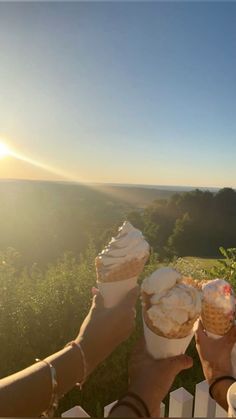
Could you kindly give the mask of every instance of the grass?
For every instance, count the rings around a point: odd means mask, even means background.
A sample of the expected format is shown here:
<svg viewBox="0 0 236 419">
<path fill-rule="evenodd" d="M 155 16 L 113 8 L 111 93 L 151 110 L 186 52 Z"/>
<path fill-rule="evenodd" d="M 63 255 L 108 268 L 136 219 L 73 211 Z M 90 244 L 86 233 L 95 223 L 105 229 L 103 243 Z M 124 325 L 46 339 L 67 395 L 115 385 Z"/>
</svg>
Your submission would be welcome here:
<svg viewBox="0 0 236 419">
<path fill-rule="evenodd" d="M 215 258 L 203 258 L 188 256 L 190 257 L 184 257 L 181 259 L 185 260 L 193 265 L 198 264 L 200 268 L 208 270 L 214 267 L 215 266 L 219 266 L 219 259 Z"/>
</svg>

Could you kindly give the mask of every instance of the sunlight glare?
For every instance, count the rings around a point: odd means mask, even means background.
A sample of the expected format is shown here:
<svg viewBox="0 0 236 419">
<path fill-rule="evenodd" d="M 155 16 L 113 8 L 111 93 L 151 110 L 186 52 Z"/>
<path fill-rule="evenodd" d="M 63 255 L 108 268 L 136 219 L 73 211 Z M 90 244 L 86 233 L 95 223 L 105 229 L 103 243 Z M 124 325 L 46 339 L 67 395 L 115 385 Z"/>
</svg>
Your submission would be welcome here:
<svg viewBox="0 0 236 419">
<path fill-rule="evenodd" d="M 0 142 L 0 159 L 1 159 L 10 155 L 11 155 L 11 151 L 10 150 L 6 144 Z"/>
</svg>

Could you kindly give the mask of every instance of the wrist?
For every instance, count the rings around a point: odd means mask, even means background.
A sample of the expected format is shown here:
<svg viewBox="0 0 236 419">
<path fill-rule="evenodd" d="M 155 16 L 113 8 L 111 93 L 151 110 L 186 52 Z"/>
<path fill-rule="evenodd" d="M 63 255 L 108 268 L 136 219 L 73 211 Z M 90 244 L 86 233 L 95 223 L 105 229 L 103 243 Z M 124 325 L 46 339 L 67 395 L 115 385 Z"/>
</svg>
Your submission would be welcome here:
<svg viewBox="0 0 236 419">
<path fill-rule="evenodd" d="M 160 397 L 158 395 L 158 391 L 155 391 L 155 395 L 154 398 L 150 391 L 146 388 L 145 383 L 133 383 L 133 384 L 129 386 L 128 392 L 134 393 L 143 400 L 143 401 L 146 405 L 151 416 L 155 416 L 158 417 L 158 413 L 160 412 L 160 406 L 162 401 Z"/>
<path fill-rule="evenodd" d="M 94 370 L 97 366 L 97 364 L 95 358 L 96 350 L 94 347 L 94 345 L 91 345 L 91 341 L 90 343 L 87 338 L 83 336 L 78 336 L 75 340 L 75 342 L 79 345 L 81 345 L 82 350 L 83 350 L 87 368 L 87 376 L 89 376 Z M 92 351 L 91 349 L 92 346 Z"/>
<path fill-rule="evenodd" d="M 140 396 L 133 392 L 129 391 L 113 406 L 113 407 L 110 412 L 110 416 L 117 416 L 115 417 L 123 416 L 128 417 L 132 416 L 137 417 L 151 417 L 151 415 L 148 408 L 146 404 Z"/>
<path fill-rule="evenodd" d="M 228 409 L 227 396 L 227 395 L 228 390 L 232 384 L 236 381 L 233 376 L 222 376 L 215 378 L 215 379 L 211 384 L 209 388 L 209 392 L 211 397 L 221 406 L 226 410 Z"/>
<path fill-rule="evenodd" d="M 110 410 L 109 417 L 123 417 L 127 418 L 132 417 L 138 417 L 137 413 L 132 410 L 133 409 L 127 406 L 121 405 L 119 406 L 114 406 L 114 407 L 111 412 Z"/>
<path fill-rule="evenodd" d="M 76 383 L 76 385 L 80 387 L 81 390 L 82 388 L 82 387 L 86 380 L 88 376 L 88 369 L 87 362 L 84 351 L 82 347 L 80 342 L 74 340 L 74 341 L 69 342 L 66 346 L 66 347 L 70 347 L 75 351 L 76 351 L 78 362 L 79 369 L 78 367 L 78 380 Z"/>
<path fill-rule="evenodd" d="M 205 377 L 209 385 L 209 386 L 215 381 L 219 378 L 221 377 L 228 376 L 232 376 L 232 371 L 230 370 L 222 370 L 209 368 L 204 371 L 204 373 Z"/>
</svg>

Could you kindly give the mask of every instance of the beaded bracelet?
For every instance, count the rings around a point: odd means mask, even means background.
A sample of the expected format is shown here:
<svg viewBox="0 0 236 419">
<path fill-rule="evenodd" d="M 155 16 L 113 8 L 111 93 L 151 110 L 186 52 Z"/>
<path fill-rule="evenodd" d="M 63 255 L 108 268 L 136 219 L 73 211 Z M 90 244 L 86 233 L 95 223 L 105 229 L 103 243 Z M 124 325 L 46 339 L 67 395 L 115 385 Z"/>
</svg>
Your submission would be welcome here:
<svg viewBox="0 0 236 419">
<path fill-rule="evenodd" d="M 209 387 L 209 393 L 212 399 L 214 399 L 212 392 L 213 389 L 216 384 L 221 381 L 226 380 L 231 380 L 235 382 L 236 380 L 234 377 L 230 376 L 222 376 L 217 378 L 211 383 L 211 385 Z"/>
<path fill-rule="evenodd" d="M 50 370 L 52 389 L 52 393 L 48 409 L 41 414 L 41 417 L 53 417 L 54 413 L 58 406 L 58 401 L 59 399 L 57 393 L 58 385 L 56 371 L 52 364 L 49 362 L 45 360 L 41 360 L 37 358 L 34 360 L 37 362 L 42 362 L 46 364 L 49 368 Z"/>
<path fill-rule="evenodd" d="M 65 347 L 71 346 L 71 347 L 79 349 L 82 360 L 83 366 L 83 377 L 80 383 L 76 383 L 76 386 L 80 387 L 80 391 L 82 388 L 82 387 L 86 380 L 88 373 L 87 363 L 86 359 L 85 354 L 80 344 L 75 341 L 72 341 L 67 344 L 66 345 Z"/>
</svg>

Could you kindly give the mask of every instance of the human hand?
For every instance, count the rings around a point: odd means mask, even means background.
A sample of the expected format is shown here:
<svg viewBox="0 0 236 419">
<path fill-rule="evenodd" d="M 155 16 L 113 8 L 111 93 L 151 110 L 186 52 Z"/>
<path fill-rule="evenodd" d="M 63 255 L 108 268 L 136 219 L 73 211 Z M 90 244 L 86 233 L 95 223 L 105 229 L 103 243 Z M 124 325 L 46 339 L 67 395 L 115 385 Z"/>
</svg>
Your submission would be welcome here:
<svg viewBox="0 0 236 419">
<path fill-rule="evenodd" d="M 129 337 L 135 326 L 135 306 L 139 292 L 139 287 L 135 286 L 119 304 L 111 308 L 104 308 L 103 298 L 97 289 L 96 291 L 96 295 L 94 295 L 91 308 L 80 329 L 76 342 L 80 343 L 84 351 L 86 359 L 89 374 L 95 369 L 97 365 L 108 357 L 120 343 L 124 341 Z"/>
<path fill-rule="evenodd" d="M 192 358 L 186 355 L 181 355 L 164 359 L 158 360 L 153 359 L 147 352 L 144 337 L 138 343 L 134 350 L 130 363 L 129 374 L 130 380 L 129 391 L 132 391 L 140 396 L 147 405 L 152 417 L 158 417 L 160 413 L 160 404 L 169 391 L 177 374 L 181 371 L 192 367 L 193 363 Z"/>
<path fill-rule="evenodd" d="M 209 384 L 210 384 L 217 378 L 221 376 L 232 376 L 233 372 L 232 368 L 231 357 L 232 348 L 236 342 L 236 326 L 234 326 L 230 329 L 228 333 L 221 338 L 217 339 L 212 338 L 207 336 L 206 332 L 204 330 L 203 325 L 200 320 L 195 336 L 196 344 L 196 348 L 201 362 L 204 375 Z"/>
</svg>

